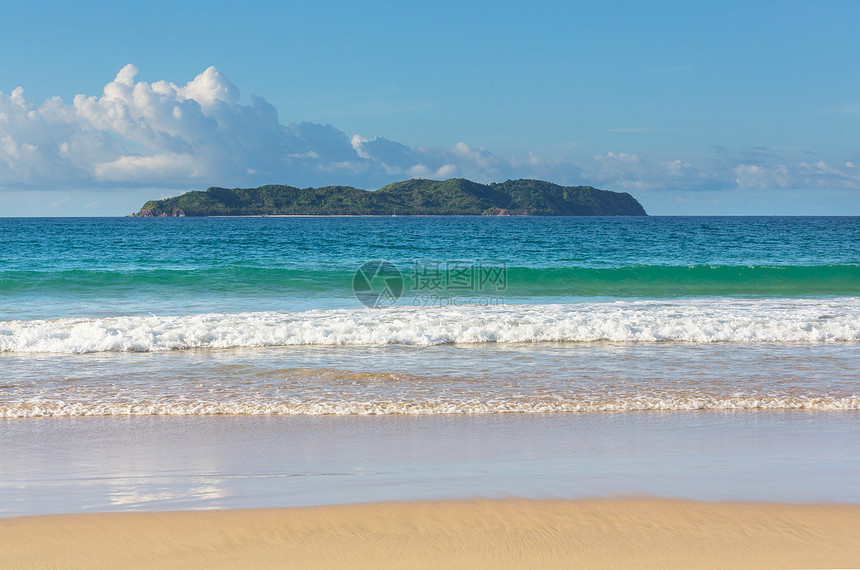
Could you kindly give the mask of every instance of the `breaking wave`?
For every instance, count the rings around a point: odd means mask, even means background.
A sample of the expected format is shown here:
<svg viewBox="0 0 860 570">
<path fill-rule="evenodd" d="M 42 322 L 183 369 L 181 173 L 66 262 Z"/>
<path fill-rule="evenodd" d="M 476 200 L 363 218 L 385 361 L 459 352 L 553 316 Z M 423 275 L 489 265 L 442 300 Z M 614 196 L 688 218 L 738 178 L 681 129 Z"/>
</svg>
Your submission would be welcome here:
<svg viewBox="0 0 860 570">
<path fill-rule="evenodd" d="M 15 321 L 0 322 L 0 352 L 82 353 L 135 351 L 144 352 L 188 349 L 304 345 L 381 345 L 394 344 L 422 346 L 461 343 L 612 342 L 778 343 L 851 342 L 860 340 L 860 298 L 833 298 L 825 299 L 717 299 L 601 302 L 548 305 L 510 305 L 491 307 L 466 307 L 369 309 L 292 312 L 217 313 L 175 316 L 123 316 L 104 318 Z"/>
</svg>

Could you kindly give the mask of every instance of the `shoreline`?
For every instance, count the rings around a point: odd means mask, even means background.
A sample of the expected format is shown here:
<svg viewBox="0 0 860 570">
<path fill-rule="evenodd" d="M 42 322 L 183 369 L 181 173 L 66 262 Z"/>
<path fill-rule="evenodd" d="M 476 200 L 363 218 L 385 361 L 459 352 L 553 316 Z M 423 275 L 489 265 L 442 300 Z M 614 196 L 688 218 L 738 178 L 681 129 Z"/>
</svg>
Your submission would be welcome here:
<svg viewBox="0 0 860 570">
<path fill-rule="evenodd" d="M 569 500 L 527 499 L 388 502 L 328 506 L 213 511 L 139 512 L 31 516 L 0 518 L 0 563 L 5 568 L 54 567 L 110 568 L 179 567 L 185 568 L 280 567 L 325 568 L 333 567 L 372 568 L 396 566 L 402 568 L 466 567 L 473 568 L 525 567 L 559 568 L 582 567 L 745 568 L 756 567 L 855 567 L 860 565 L 860 504 L 709 503 L 676 499 L 618 498 Z"/>
<path fill-rule="evenodd" d="M 817 504 L 858 502 L 860 491 L 860 444 L 856 437 L 856 413 L 797 410 L 771 412 L 518 414 L 347 416 L 159 416 L 48 418 L 2 421 L 6 437 L 0 442 L 0 457 L 16 458 L 0 469 L 0 516 L 68 513 L 293 507 L 389 501 L 412 501 L 506 497 L 578 499 L 593 497 L 643 496 L 712 501 L 744 501 Z"/>
</svg>

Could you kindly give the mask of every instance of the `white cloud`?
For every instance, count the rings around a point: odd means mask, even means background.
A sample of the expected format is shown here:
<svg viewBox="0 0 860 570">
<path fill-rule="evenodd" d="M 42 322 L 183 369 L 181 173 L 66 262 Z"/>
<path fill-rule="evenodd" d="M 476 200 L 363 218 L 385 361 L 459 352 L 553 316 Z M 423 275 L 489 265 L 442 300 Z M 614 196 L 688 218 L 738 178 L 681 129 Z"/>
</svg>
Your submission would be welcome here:
<svg viewBox="0 0 860 570">
<path fill-rule="evenodd" d="M 300 185 L 343 183 L 373 185 L 412 175 L 444 177 L 458 175 L 488 178 L 499 161 L 488 152 L 460 142 L 448 149 L 414 149 L 379 136 L 371 140 L 356 134 L 351 138 L 333 126 L 306 122 L 282 125 L 275 108 L 264 100 L 252 95 L 250 105 L 240 104 L 239 90 L 212 66 L 183 86 L 164 81 L 149 83 L 137 80 L 138 69 L 130 64 L 122 68 L 99 96 L 76 95 L 70 105 L 55 97 L 36 109 L 25 97 L 20 87 L 7 96 L 0 94 L 0 186 L 15 187 L 62 185 L 119 187 L 159 184 L 170 187 L 193 185 L 250 185 L 266 183 L 286 183 Z"/>
<path fill-rule="evenodd" d="M 457 168 L 452 164 L 446 164 L 441 167 L 436 171 L 435 176 L 437 178 L 447 179 L 455 176 L 457 172 Z"/>
<path fill-rule="evenodd" d="M 736 176 L 735 180 L 739 188 L 760 188 L 764 189 L 773 188 L 785 188 L 789 186 L 790 175 L 788 169 L 785 165 L 778 165 L 771 167 L 766 167 L 755 165 L 740 164 L 733 169 Z"/>
<path fill-rule="evenodd" d="M 329 126 L 311 124 L 281 125 L 276 109 L 259 97 L 251 97 L 251 105 L 240 105 L 238 89 L 212 66 L 182 87 L 162 80 L 151 84 L 135 80 L 138 70 L 132 65 L 126 65 L 98 96 L 77 95 L 70 106 L 55 97 L 36 109 L 24 96 L 20 87 L 9 96 L 0 95 L 0 186 L 42 186 L 53 180 L 69 185 L 137 186 L 142 184 L 159 183 L 171 186 L 206 183 L 236 184 L 306 176 L 308 171 L 334 169 L 344 162 L 361 161 L 342 132 Z"/>
<path fill-rule="evenodd" d="M 8 95 L 0 93 L 0 189 L 137 188 L 141 187 L 172 189 L 218 185 L 253 186 L 275 182 L 300 186 L 339 184 L 374 187 L 409 177 L 462 177 L 483 181 L 525 177 L 549 179 L 562 184 L 588 184 L 616 190 L 692 190 L 738 188 L 860 188 L 860 169 L 855 168 L 856 157 L 806 163 L 762 147 L 735 152 L 716 147 L 713 157 L 695 162 L 678 157 L 655 159 L 637 152 L 608 151 L 571 162 L 558 157 L 548 160 L 530 151 L 524 158 L 506 158 L 462 141 L 444 148 L 412 147 L 382 137 L 350 136 L 331 125 L 303 122 L 281 124 L 278 111 L 262 98 L 253 95 L 243 104 L 238 88 L 212 66 L 182 86 L 165 81 L 138 81 L 138 69 L 129 63 L 96 96 L 76 95 L 69 104 L 56 97 L 34 106 L 19 86 Z M 646 133 L 651 128 L 633 127 L 618 130 Z"/>
<path fill-rule="evenodd" d="M 163 154 L 151 156 L 124 156 L 107 163 L 96 164 L 94 168 L 94 177 L 99 180 L 134 180 L 145 182 L 149 180 L 153 173 L 157 173 L 158 178 L 188 179 L 200 176 L 200 169 L 192 155 L 188 154 Z"/>
<path fill-rule="evenodd" d="M 794 164 L 781 162 L 779 156 L 772 160 L 748 164 L 744 163 L 736 165 L 733 169 L 737 188 L 779 189 L 804 188 L 823 188 L 860 189 L 860 175 L 850 161 L 841 166 L 832 165 L 822 160 L 813 163 L 799 162 Z"/>
<path fill-rule="evenodd" d="M 714 183 L 713 176 L 688 162 L 678 159 L 665 161 L 644 159 L 638 155 L 621 152 L 610 152 L 605 155 L 595 155 L 590 163 L 584 165 L 583 176 L 608 187 L 613 186 L 618 189 L 660 190 L 680 188 L 693 190 L 706 188 Z"/>
</svg>

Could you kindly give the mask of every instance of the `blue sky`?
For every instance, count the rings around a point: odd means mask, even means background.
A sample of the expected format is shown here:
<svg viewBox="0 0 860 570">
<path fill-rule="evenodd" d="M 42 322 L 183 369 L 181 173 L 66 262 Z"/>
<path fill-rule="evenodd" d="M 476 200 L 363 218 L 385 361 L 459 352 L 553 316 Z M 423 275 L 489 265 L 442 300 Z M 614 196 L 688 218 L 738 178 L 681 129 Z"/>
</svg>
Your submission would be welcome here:
<svg viewBox="0 0 860 570">
<path fill-rule="evenodd" d="M 860 2 L 805 2 L 563 3 L 437 2 L 418 5 L 401 2 L 249 2 L 240 6 L 195 1 L 154 3 L 35 2 L 4 5 L 0 38 L 0 215 L 123 215 L 138 209 L 144 200 L 217 185 L 229 186 L 346 184 L 369 188 L 416 176 L 439 178 L 458 176 L 484 181 L 525 177 L 629 191 L 653 214 L 860 214 L 860 74 L 855 59 L 860 50 Z"/>
</svg>

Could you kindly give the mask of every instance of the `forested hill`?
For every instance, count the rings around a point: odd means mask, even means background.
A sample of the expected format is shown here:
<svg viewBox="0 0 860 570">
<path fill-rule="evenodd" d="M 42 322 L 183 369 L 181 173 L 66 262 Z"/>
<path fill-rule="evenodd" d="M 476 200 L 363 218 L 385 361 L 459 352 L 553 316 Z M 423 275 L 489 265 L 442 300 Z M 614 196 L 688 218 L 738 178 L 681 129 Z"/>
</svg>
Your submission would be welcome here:
<svg viewBox="0 0 860 570">
<path fill-rule="evenodd" d="M 443 181 L 413 179 L 395 183 L 374 191 L 370 191 L 344 186 L 334 186 L 302 189 L 284 185 L 271 185 L 247 189 L 211 187 L 205 191 L 191 191 L 176 197 L 147 202 L 135 216 L 225 216 L 248 215 L 557 215 L 572 216 L 613 215 L 647 215 L 638 201 L 629 194 L 596 189 L 589 186 L 566 187 L 539 180 L 511 180 L 500 183 L 482 184 L 463 179 L 451 179 Z"/>
</svg>

